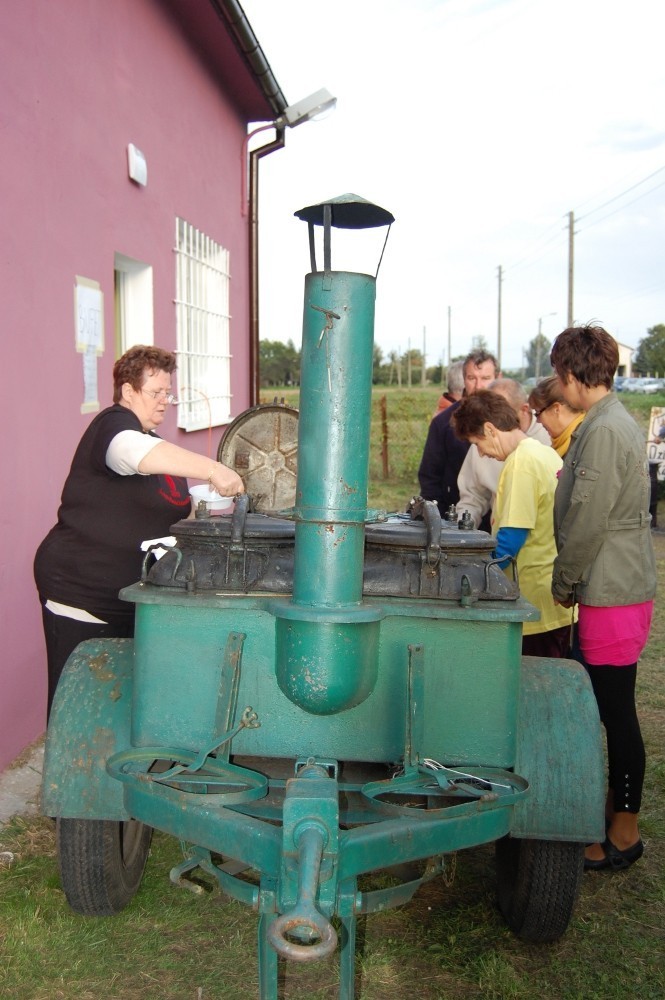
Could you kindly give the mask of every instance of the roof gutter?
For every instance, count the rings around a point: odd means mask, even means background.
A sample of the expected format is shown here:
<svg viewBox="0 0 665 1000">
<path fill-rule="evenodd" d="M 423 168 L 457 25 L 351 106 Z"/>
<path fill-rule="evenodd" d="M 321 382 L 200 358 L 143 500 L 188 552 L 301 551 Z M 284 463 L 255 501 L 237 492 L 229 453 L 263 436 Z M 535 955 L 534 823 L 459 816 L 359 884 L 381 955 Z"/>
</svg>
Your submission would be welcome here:
<svg viewBox="0 0 665 1000">
<path fill-rule="evenodd" d="M 273 118 L 276 118 L 284 112 L 288 105 L 285 97 L 262 50 L 250 24 L 238 0 L 210 0 L 211 5 L 218 15 L 225 23 L 241 54 L 250 67 L 274 113 Z"/>
</svg>

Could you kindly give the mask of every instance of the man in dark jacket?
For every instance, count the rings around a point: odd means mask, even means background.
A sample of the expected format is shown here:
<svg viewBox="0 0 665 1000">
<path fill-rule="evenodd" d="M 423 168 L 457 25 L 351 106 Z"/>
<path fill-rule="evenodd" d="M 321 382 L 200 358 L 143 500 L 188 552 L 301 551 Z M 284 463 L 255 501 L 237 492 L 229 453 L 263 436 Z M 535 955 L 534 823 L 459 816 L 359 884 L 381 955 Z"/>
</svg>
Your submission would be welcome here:
<svg viewBox="0 0 665 1000">
<path fill-rule="evenodd" d="M 431 420 L 418 474 L 421 494 L 424 499 L 436 501 L 442 516 L 451 504 L 457 504 L 459 497 L 457 479 L 470 443 L 458 439 L 451 424 L 451 418 L 459 405 L 457 401 Z M 489 383 L 500 375 L 496 358 L 484 350 L 475 350 L 468 354 L 464 361 L 464 395 L 471 395 L 480 389 L 488 388 Z"/>
</svg>

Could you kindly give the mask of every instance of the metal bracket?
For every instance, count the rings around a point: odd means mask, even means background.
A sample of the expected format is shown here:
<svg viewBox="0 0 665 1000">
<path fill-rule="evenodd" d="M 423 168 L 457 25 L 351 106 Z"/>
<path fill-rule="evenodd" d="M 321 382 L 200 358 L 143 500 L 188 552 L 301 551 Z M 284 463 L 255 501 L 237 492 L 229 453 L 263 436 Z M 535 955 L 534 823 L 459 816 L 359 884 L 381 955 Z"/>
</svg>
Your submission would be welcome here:
<svg viewBox="0 0 665 1000">
<path fill-rule="evenodd" d="M 407 710 L 405 724 L 405 739 L 404 762 L 405 769 L 415 770 L 418 766 L 424 733 L 424 648 L 423 644 L 413 645 L 409 644 L 408 649 L 408 685 Z"/>
</svg>

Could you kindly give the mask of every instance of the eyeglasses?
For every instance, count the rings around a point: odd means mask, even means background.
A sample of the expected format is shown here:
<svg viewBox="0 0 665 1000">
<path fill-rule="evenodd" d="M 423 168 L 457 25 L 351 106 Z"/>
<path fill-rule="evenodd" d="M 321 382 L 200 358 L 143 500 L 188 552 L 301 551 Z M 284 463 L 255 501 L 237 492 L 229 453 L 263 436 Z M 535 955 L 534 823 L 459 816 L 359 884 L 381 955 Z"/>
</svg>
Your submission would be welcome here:
<svg viewBox="0 0 665 1000">
<path fill-rule="evenodd" d="M 158 398 L 169 404 L 178 404 L 178 399 L 173 394 L 165 389 L 152 390 L 143 388 L 141 388 L 140 391 L 150 396 L 154 400 Z"/>
<path fill-rule="evenodd" d="M 555 401 L 553 401 L 548 404 L 540 409 L 532 411 L 535 418 L 538 419 L 541 415 L 544 412 L 548 409 L 553 405 Z"/>
</svg>

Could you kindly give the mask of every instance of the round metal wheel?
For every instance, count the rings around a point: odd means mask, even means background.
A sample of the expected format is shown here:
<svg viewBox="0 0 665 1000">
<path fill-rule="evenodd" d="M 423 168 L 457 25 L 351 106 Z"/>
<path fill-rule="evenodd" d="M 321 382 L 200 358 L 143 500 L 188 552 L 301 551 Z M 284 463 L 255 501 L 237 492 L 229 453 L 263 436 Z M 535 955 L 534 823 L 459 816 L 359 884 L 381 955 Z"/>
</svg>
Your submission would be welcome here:
<svg viewBox="0 0 665 1000">
<path fill-rule="evenodd" d="M 584 845 L 578 843 L 538 840 L 525 840 L 505 836 L 496 843 L 498 905 L 508 925 L 520 938 L 532 942 L 552 942 L 565 932 L 570 921 L 579 890 L 583 869 Z"/>
<path fill-rule="evenodd" d="M 255 512 L 262 513 L 280 510 L 294 506 L 296 499 L 298 429 L 298 410 L 275 400 L 274 404 L 260 404 L 241 413 L 227 428 L 219 445 L 217 455 L 218 461 L 235 469 L 242 478 L 246 491 L 252 498 L 252 508 Z"/>
<path fill-rule="evenodd" d="M 152 828 L 138 821 L 118 821 L 58 818 L 56 828 L 57 847 L 62 886 L 69 904 L 75 912 L 87 916 L 109 916 L 120 912 L 134 896 L 140 884 L 149 851 Z"/>
</svg>

